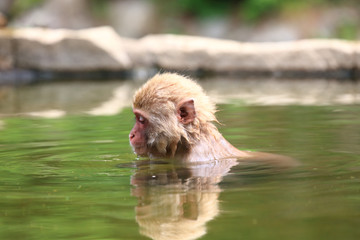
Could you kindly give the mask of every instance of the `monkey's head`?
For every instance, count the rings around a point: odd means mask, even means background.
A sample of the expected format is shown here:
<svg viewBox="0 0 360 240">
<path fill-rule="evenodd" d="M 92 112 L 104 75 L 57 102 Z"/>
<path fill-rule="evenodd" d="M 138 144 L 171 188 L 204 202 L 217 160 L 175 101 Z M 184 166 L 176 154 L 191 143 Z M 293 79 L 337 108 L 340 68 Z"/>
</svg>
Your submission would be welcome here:
<svg viewBox="0 0 360 240">
<path fill-rule="evenodd" d="M 141 87 L 135 94 L 133 100 L 133 111 L 135 115 L 136 122 L 129 135 L 130 143 L 135 153 L 140 156 L 173 157 L 179 146 L 190 148 L 199 139 L 200 135 L 208 132 L 215 127 L 211 122 L 216 121 L 215 112 L 215 106 L 205 94 L 202 88 L 191 79 L 175 74 L 167 73 L 156 75 Z"/>
</svg>

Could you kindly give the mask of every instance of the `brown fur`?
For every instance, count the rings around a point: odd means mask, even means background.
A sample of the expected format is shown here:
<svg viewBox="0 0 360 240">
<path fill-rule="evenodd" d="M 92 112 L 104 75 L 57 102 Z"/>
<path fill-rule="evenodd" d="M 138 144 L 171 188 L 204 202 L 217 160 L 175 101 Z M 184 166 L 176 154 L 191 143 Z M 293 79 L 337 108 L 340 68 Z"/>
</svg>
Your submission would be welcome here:
<svg viewBox="0 0 360 240">
<path fill-rule="evenodd" d="M 228 158 L 233 158 L 254 159 L 259 157 L 263 159 L 268 158 L 273 162 L 282 161 L 285 159 L 275 155 L 263 153 L 254 153 L 238 150 L 223 138 L 213 123 L 218 121 L 215 116 L 216 109 L 215 105 L 204 92 L 202 88 L 194 81 L 186 77 L 170 73 L 165 73 L 156 75 L 141 87 L 135 94 L 133 100 L 133 107 L 134 111 L 140 111 L 144 113 L 148 119 L 149 123 L 144 134 L 147 148 L 146 152 L 149 157 L 169 157 L 191 162 L 207 161 L 212 160 Z M 193 117 L 189 122 L 179 120 L 179 106 L 183 102 L 190 102 L 194 109 Z M 136 135 L 134 133 L 130 133 L 130 139 Z"/>
<path fill-rule="evenodd" d="M 188 78 L 175 74 L 166 73 L 162 74 L 158 74 L 151 79 L 140 88 L 135 94 L 133 100 L 133 108 L 149 113 L 149 123 L 158 123 L 156 124 L 150 124 L 147 135 L 148 137 L 148 145 L 152 151 L 152 155 L 168 156 L 172 157 L 183 153 L 204 141 L 209 141 L 208 144 L 213 144 L 222 137 L 212 122 L 217 122 L 215 115 L 216 109 L 215 105 L 204 92 L 202 88 L 194 81 Z M 190 124 L 185 125 L 178 122 L 176 115 L 177 105 L 185 99 L 193 99 L 196 113 L 196 119 Z M 209 155 L 218 155 L 210 153 L 215 151 L 210 151 Z M 215 142 L 210 141 L 214 138 Z"/>
</svg>

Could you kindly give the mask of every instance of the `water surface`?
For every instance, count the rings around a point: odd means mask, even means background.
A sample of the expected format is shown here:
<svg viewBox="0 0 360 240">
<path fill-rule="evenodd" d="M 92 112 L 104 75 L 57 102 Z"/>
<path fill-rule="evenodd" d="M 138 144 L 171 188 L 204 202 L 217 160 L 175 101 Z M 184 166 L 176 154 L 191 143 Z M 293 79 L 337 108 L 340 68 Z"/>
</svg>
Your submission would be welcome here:
<svg viewBox="0 0 360 240">
<path fill-rule="evenodd" d="M 197 166 L 187 166 L 167 161 L 149 161 L 145 159 L 135 159 L 128 142 L 128 135 L 133 123 L 131 109 L 127 106 L 122 107 L 120 113 L 110 116 L 81 114 L 80 108 L 62 116 L 52 119 L 10 114 L 12 110 L 7 110 L 7 115 L 0 118 L 0 239 L 231 239 L 360 239 L 360 109 L 358 105 L 340 105 L 328 104 L 324 106 L 302 105 L 265 106 L 247 105 L 240 101 L 219 105 L 218 117 L 223 125 L 218 126 L 225 137 L 239 149 L 276 153 L 291 156 L 301 162 L 301 166 L 285 171 L 264 168 L 260 166 L 234 166 L 224 177 L 216 162 Z"/>
</svg>

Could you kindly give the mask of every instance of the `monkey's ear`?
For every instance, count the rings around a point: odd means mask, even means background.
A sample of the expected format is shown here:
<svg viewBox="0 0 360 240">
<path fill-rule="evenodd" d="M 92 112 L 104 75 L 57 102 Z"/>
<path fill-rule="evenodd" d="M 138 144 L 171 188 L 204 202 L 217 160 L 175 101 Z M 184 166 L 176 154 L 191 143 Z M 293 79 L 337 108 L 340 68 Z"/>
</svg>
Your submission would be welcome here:
<svg viewBox="0 0 360 240">
<path fill-rule="evenodd" d="M 177 117 L 180 122 L 184 124 L 188 124 L 193 122 L 196 116 L 196 113 L 193 99 L 188 99 L 181 101 L 177 106 Z"/>
</svg>

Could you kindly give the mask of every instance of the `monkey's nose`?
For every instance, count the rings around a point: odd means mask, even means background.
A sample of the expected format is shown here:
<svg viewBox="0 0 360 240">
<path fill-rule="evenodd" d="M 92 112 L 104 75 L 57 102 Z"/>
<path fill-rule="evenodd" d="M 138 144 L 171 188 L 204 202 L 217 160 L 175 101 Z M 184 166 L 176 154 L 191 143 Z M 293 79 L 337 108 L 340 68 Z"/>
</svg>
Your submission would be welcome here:
<svg viewBox="0 0 360 240">
<path fill-rule="evenodd" d="M 129 139 L 132 140 L 135 136 L 135 134 L 131 133 L 129 135 Z"/>
</svg>

